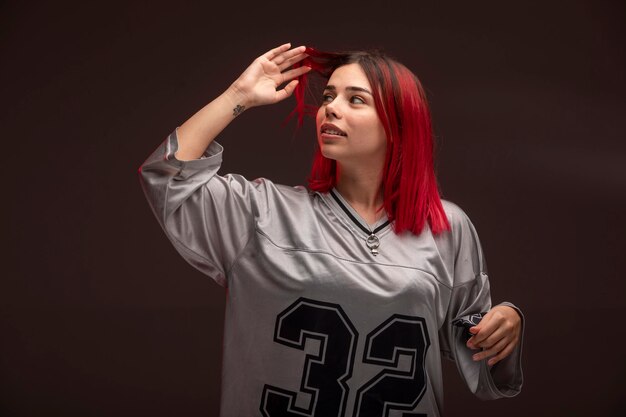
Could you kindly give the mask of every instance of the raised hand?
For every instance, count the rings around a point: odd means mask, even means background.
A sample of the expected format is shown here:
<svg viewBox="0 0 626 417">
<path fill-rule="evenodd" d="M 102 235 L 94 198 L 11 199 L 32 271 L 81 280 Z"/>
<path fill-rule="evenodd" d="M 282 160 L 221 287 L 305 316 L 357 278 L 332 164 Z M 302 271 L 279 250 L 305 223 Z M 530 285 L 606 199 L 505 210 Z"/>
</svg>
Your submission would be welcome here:
<svg viewBox="0 0 626 417">
<path fill-rule="evenodd" d="M 306 57 L 304 46 L 291 49 L 288 43 L 271 50 L 256 59 L 226 91 L 197 112 L 178 128 L 178 150 L 175 155 L 179 160 L 190 160 L 199 158 L 219 133 L 240 114 L 246 109 L 256 106 L 275 103 L 285 99 L 292 94 L 297 84 L 297 77 L 307 72 L 311 69 L 305 66 L 288 69 Z M 277 88 L 287 83 L 281 90 Z"/>
<path fill-rule="evenodd" d="M 230 87 L 240 97 L 242 102 L 241 106 L 248 108 L 268 104 L 272 104 L 285 99 L 292 94 L 298 82 L 296 78 L 308 72 L 310 68 L 305 66 L 289 69 L 294 64 L 306 58 L 304 45 L 290 50 L 291 43 L 287 43 L 269 51 L 255 59 L 252 63 Z M 277 88 L 287 83 L 281 90 Z"/>
</svg>

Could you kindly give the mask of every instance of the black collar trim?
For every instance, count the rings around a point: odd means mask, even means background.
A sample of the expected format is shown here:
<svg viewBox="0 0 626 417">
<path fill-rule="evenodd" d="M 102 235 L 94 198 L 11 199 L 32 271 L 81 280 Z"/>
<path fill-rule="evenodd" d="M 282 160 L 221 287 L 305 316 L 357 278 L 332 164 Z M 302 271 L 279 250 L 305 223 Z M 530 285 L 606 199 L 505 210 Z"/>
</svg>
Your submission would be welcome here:
<svg viewBox="0 0 626 417">
<path fill-rule="evenodd" d="M 368 235 L 376 234 L 377 233 L 391 223 L 388 219 L 385 223 L 384 223 L 376 228 L 376 229 L 372 231 L 364 226 L 361 222 L 357 220 L 346 206 L 342 202 L 333 190 L 329 190 L 331 195 L 337 203 L 353 222 L 357 226 Z"/>
</svg>

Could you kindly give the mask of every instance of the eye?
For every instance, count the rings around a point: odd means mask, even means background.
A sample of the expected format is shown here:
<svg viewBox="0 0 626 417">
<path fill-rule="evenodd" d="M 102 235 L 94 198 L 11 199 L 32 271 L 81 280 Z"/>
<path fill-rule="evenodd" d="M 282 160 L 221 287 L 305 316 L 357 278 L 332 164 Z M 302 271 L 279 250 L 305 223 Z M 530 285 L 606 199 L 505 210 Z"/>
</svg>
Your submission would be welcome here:
<svg viewBox="0 0 626 417">
<path fill-rule="evenodd" d="M 365 100 L 358 96 L 352 96 L 350 100 L 351 103 L 354 104 L 365 104 Z"/>
<path fill-rule="evenodd" d="M 334 97 L 332 95 L 328 94 L 324 94 L 322 97 L 322 101 L 323 103 L 327 103 L 332 101 Z"/>
</svg>

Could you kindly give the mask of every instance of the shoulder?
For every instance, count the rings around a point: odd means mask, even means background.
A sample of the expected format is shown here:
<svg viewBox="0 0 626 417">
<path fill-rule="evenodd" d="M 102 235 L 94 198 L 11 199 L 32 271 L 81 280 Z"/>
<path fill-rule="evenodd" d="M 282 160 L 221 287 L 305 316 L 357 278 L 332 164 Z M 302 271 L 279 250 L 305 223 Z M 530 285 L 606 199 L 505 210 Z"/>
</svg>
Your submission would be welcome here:
<svg viewBox="0 0 626 417">
<path fill-rule="evenodd" d="M 442 200 L 442 204 L 450 225 L 450 230 L 440 234 L 436 239 L 442 242 L 446 242 L 454 248 L 453 252 L 456 253 L 463 247 L 479 247 L 480 243 L 476 229 L 466 212 L 456 204 L 446 200 Z"/>
<path fill-rule="evenodd" d="M 465 212 L 456 204 L 448 200 L 442 199 L 441 201 L 445 212 L 447 216 L 454 216 L 465 215 Z"/>
<path fill-rule="evenodd" d="M 452 272 L 454 287 L 460 286 L 473 281 L 481 274 L 486 274 L 486 267 L 480 241 L 475 228 L 465 211 L 455 204 L 448 201 L 441 200 L 450 224 L 450 230 L 434 238 L 440 253 L 448 266 L 448 270 Z"/>
<path fill-rule="evenodd" d="M 292 212 L 299 212 L 303 210 L 307 210 L 311 203 L 312 196 L 308 189 L 299 185 L 293 186 L 276 183 L 269 179 L 261 177 L 250 181 L 239 175 L 235 174 L 229 174 L 228 177 L 246 183 L 250 190 L 251 197 L 255 202 L 260 210 L 264 211 L 270 216 L 278 215 L 283 216 L 287 213 Z"/>
<path fill-rule="evenodd" d="M 453 233 L 461 228 L 472 224 L 468 216 L 464 210 L 456 204 L 450 201 L 441 199 L 441 201 L 447 218 L 450 224 L 451 230 Z"/>
<path fill-rule="evenodd" d="M 244 175 L 236 173 L 229 173 L 221 176 L 216 176 L 216 181 L 223 184 L 223 186 L 244 193 L 248 193 L 255 198 L 276 199 L 285 198 L 308 198 L 309 192 L 304 186 L 290 186 L 276 183 L 269 179 L 262 177 L 250 180 Z"/>
<path fill-rule="evenodd" d="M 276 183 L 269 179 L 262 177 L 249 181 L 256 189 L 262 192 L 271 198 L 284 199 L 296 201 L 308 201 L 311 197 L 311 193 L 308 189 L 301 185 L 294 186 L 281 184 Z"/>
</svg>

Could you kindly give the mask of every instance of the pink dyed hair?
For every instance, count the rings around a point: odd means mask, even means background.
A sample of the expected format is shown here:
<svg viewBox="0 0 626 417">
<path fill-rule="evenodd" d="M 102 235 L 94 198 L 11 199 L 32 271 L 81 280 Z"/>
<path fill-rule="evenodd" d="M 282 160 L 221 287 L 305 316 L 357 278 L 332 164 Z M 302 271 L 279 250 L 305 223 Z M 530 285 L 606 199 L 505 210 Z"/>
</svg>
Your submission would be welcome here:
<svg viewBox="0 0 626 417">
<path fill-rule="evenodd" d="M 386 133 L 387 139 L 386 159 L 382 174 L 383 206 L 397 234 L 407 231 L 419 236 L 427 221 L 434 235 L 451 228 L 441 202 L 435 174 L 433 157 L 434 145 L 430 113 L 424 91 L 418 78 L 405 66 L 379 51 L 365 51 L 338 53 L 321 52 L 307 47 L 308 57 L 299 64 L 309 66 L 327 80 L 339 66 L 356 63 L 363 69 L 373 90 L 375 106 Z M 327 192 L 336 185 L 337 177 L 336 161 L 324 157 L 317 145 L 309 179 L 309 188 L 314 191 Z M 301 77 L 295 91 L 297 106 L 292 115 L 297 113 L 300 126 L 305 114 L 315 115 L 319 107 L 305 103 L 305 93 L 309 86 L 309 73 Z"/>
</svg>

